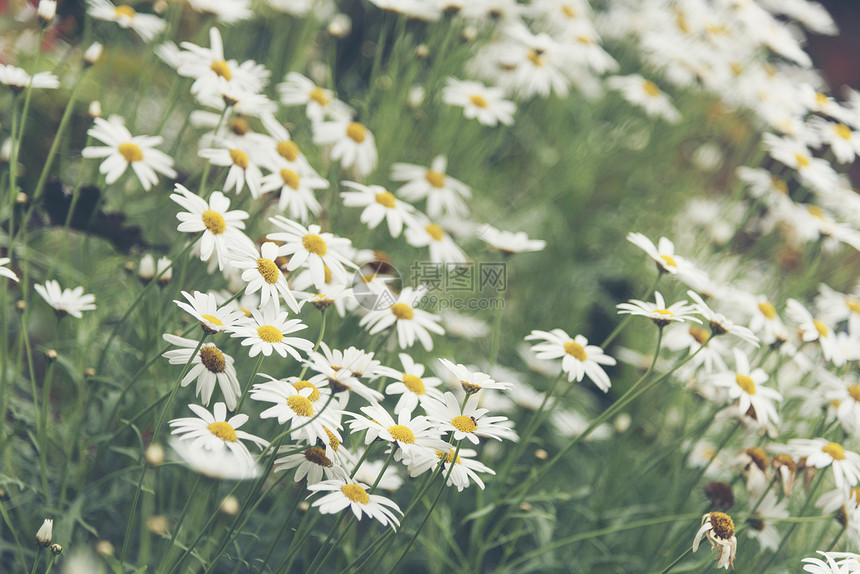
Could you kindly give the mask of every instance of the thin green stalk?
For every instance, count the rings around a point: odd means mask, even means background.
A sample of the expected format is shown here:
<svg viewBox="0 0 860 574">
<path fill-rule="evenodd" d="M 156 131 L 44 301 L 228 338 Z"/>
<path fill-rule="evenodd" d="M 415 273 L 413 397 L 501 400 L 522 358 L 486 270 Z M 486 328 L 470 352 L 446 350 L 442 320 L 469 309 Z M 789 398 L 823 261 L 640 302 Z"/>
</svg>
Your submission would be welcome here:
<svg viewBox="0 0 860 574">
<path fill-rule="evenodd" d="M 47 451 L 48 447 L 47 436 L 47 430 L 49 415 L 49 408 L 50 396 L 55 360 L 50 360 L 44 377 L 42 391 L 42 398 L 39 421 L 39 427 L 37 430 L 39 446 L 40 466 L 40 470 L 42 474 L 42 480 L 43 494 L 47 506 L 51 506 L 51 495 L 48 487 L 47 466 Z"/>
<path fill-rule="evenodd" d="M 41 549 L 35 553 L 37 554 L 36 555 L 30 574 L 35 574 L 39 563 L 41 558 L 41 553 L 42 555 Z"/>
<path fill-rule="evenodd" d="M 674 560 L 665 568 L 659 574 L 667 574 L 682 560 L 692 553 L 692 546 L 690 546 L 680 555 Z"/>
<path fill-rule="evenodd" d="M 303 498 L 297 493 L 288 513 L 282 520 L 282 525 L 278 533 L 273 539 L 271 544 L 262 562 L 263 565 L 268 565 L 273 554 L 280 541 L 286 533 L 286 531 L 289 527 L 290 521 L 298 505 Z"/>
<path fill-rule="evenodd" d="M 1 497 L 0 499 L 0 514 L 3 518 L 12 535 L 16 547 L 18 552 L 19 558 L 23 567 L 23 571 L 26 571 L 27 565 L 26 555 L 18 537 L 18 529 L 13 524 Z"/>
<path fill-rule="evenodd" d="M 43 454 L 47 447 L 40 438 L 41 436 L 41 411 L 35 379 L 35 372 L 32 354 L 32 350 L 24 313 L 20 314 L 21 324 L 21 334 L 24 341 L 33 401 L 35 419 L 37 422 L 37 444 L 40 455 L 39 460 L 40 472 L 43 494 L 47 503 L 48 490 L 47 477 L 47 463 L 46 458 Z"/>
<path fill-rule="evenodd" d="M 260 370 L 263 361 L 266 356 L 261 353 L 253 369 L 245 388 L 244 388 L 236 409 L 236 413 L 241 412 L 242 407 L 250 389 L 253 382 Z"/>
<path fill-rule="evenodd" d="M 313 348 L 312 353 L 317 351 L 322 340 L 325 332 L 326 324 L 326 308 L 320 309 L 321 313 L 321 319 L 320 328 L 317 339 Z M 310 365 L 306 362 L 301 371 L 299 376 L 299 380 L 304 380 L 304 377 Z"/>
</svg>

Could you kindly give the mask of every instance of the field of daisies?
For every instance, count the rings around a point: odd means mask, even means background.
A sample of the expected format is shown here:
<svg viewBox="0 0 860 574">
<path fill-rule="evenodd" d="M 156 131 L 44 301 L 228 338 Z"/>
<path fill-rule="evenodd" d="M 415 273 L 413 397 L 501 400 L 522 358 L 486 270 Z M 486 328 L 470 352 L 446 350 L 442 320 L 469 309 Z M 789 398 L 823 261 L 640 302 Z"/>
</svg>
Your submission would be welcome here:
<svg viewBox="0 0 860 574">
<path fill-rule="evenodd" d="M 821 4 L 808 0 L 140 0 L 129 5 L 103 0 L 7 0 L 0 16 L 0 572 L 33 574 L 446 573 L 681 573 L 733 568 L 744 573 L 846 574 L 860 571 L 860 202 L 849 175 L 860 147 L 860 92 L 826 82 L 806 50 L 809 36 L 838 36 L 837 24 Z"/>
</svg>

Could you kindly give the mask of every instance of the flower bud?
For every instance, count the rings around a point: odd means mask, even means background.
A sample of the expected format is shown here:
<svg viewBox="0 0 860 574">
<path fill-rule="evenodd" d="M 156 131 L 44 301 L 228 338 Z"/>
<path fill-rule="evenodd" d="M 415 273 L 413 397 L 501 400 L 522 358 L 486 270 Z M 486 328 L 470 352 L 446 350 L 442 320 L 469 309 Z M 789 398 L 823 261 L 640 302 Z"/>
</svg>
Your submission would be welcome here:
<svg viewBox="0 0 860 574">
<path fill-rule="evenodd" d="M 53 20 L 56 14 L 57 4 L 56 0 L 40 0 L 37 11 L 37 16 L 42 26 L 47 27 Z"/>
<path fill-rule="evenodd" d="M 52 543 L 53 529 L 53 519 L 45 519 L 43 523 L 37 532 L 35 537 L 37 544 L 43 548 L 47 547 Z"/>
</svg>

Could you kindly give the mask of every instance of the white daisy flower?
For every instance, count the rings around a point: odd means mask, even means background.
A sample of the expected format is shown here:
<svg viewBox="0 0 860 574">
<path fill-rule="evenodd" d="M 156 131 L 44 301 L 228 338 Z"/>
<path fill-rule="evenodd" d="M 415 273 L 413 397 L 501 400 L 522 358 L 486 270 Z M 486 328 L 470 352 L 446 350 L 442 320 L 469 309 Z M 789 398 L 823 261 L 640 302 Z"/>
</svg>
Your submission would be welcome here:
<svg viewBox="0 0 860 574">
<path fill-rule="evenodd" d="M 717 567 L 728 569 L 730 565 L 733 569 L 733 563 L 737 550 L 737 542 L 734 523 L 730 516 L 721 512 L 712 512 L 703 516 L 701 526 L 696 534 L 692 547 L 693 552 L 697 551 L 703 534 L 709 541 L 713 549 L 719 547 L 717 558 L 718 562 Z"/>
<path fill-rule="evenodd" d="M 314 393 L 321 395 L 315 387 L 297 388 L 288 382 L 280 380 L 273 380 L 269 382 L 254 385 L 250 395 L 251 399 L 262 402 L 274 403 L 274 405 L 259 414 L 262 419 L 277 418 L 279 425 L 289 424 L 289 428 L 296 428 L 291 434 L 292 440 L 302 440 L 314 446 L 319 439 L 324 445 L 328 443 L 328 432 L 332 433 L 340 442 L 341 437 L 337 430 L 341 428 L 338 420 L 340 413 L 330 406 L 324 410 L 315 407 L 311 398 Z"/>
<path fill-rule="evenodd" d="M 430 262 L 438 264 L 462 264 L 469 260 L 467 256 L 454 241 L 452 237 L 439 225 L 430 221 L 420 215 L 415 219 L 407 222 L 405 237 L 408 243 L 414 247 L 429 247 Z"/>
<path fill-rule="evenodd" d="M 249 294 L 260 291 L 260 306 L 266 306 L 270 300 L 277 301 L 280 297 L 294 313 L 298 313 L 300 305 L 291 291 L 284 275 L 275 260 L 278 258 L 278 246 L 272 242 L 264 242 L 258 253 L 256 248 L 230 252 L 229 261 L 233 267 L 242 270 L 241 278 L 246 284 L 245 293 Z"/>
<path fill-rule="evenodd" d="M 452 392 L 445 392 L 444 397 L 444 402 L 429 400 L 424 403 L 424 407 L 429 419 L 439 424 L 439 429 L 443 432 L 451 432 L 455 441 L 466 439 L 477 445 L 479 441 L 479 437 L 492 438 L 499 440 L 505 439 L 514 441 L 518 440 L 517 434 L 511 428 L 512 424 L 506 417 L 498 416 L 485 416 L 489 410 L 477 406 L 480 399 L 477 395 L 470 396 L 462 410 L 459 402 Z"/>
<path fill-rule="evenodd" d="M 269 444 L 264 439 L 236 429 L 242 426 L 250 418 L 244 414 L 237 414 L 227 420 L 227 410 L 224 403 L 219 402 L 214 405 L 213 413 L 200 406 L 192 404 L 187 405 L 199 418 L 188 417 L 171 420 L 168 424 L 173 427 L 172 434 L 179 435 L 180 440 L 191 441 L 191 448 L 202 448 L 212 452 L 219 453 L 228 450 L 241 459 L 249 466 L 253 466 L 254 461 L 247 447 L 239 440 L 248 440 L 257 445 L 261 450 Z"/>
<path fill-rule="evenodd" d="M 482 125 L 495 126 L 499 123 L 507 125 L 513 124 L 513 116 L 517 107 L 514 103 L 503 98 L 503 91 L 499 88 L 487 87 L 479 82 L 471 81 L 461 81 L 454 78 L 448 78 L 442 94 L 443 103 L 464 108 L 464 116 L 468 119 L 477 119 Z"/>
<path fill-rule="evenodd" d="M 191 94 L 198 95 L 208 92 L 219 93 L 224 90 L 236 89 L 249 94 L 257 94 L 267 85 L 269 78 L 269 71 L 264 67 L 251 60 L 239 64 L 236 60 L 227 60 L 224 54 L 222 38 L 217 28 L 211 27 L 209 31 L 210 48 L 206 48 L 187 42 L 180 43 L 183 50 L 178 57 L 177 74 L 194 79 L 191 89 Z M 223 110 L 224 103 L 222 100 L 221 105 Z"/>
<path fill-rule="evenodd" d="M 822 283 L 819 287 L 819 293 L 815 301 L 821 320 L 828 324 L 837 324 L 842 321 L 848 321 L 848 333 L 860 334 L 860 289 L 855 289 L 853 293 L 841 293 Z"/>
<path fill-rule="evenodd" d="M 321 514 L 336 514 L 348 507 L 359 520 L 366 515 L 381 522 L 385 526 L 391 525 L 394 530 L 399 524 L 395 513 L 403 514 L 396 503 L 382 496 L 368 493 L 365 485 L 342 480 L 328 480 L 307 486 L 313 492 L 321 491 L 330 493 L 315 501 L 311 506 L 319 508 Z"/>
<path fill-rule="evenodd" d="M 289 257 L 288 272 L 303 266 L 310 270 L 314 286 L 318 289 L 324 289 L 327 282 L 326 275 L 330 274 L 333 281 L 339 284 L 347 284 L 349 279 L 345 267 L 358 267 L 341 253 L 350 246 L 350 241 L 327 232 L 321 232 L 320 226 L 314 224 L 307 227 L 281 216 L 275 216 L 269 221 L 284 232 L 270 233 L 266 238 L 283 243 L 278 251 L 279 255 Z"/>
<path fill-rule="evenodd" d="M 214 252 L 218 262 L 219 269 L 223 270 L 228 250 L 239 250 L 243 247 L 252 248 L 254 243 L 241 231 L 245 228 L 244 220 L 248 218 L 248 213 L 241 210 L 228 211 L 231 201 L 220 191 L 214 191 L 207 200 L 191 192 L 177 182 L 174 193 L 169 197 L 187 211 L 176 214 L 179 221 L 178 231 L 192 233 L 203 232 L 198 244 L 202 261 L 208 261 Z"/>
<path fill-rule="evenodd" d="M 594 345 L 589 345 L 587 338 L 582 335 L 571 337 L 563 330 L 557 328 L 549 332 L 537 330 L 533 330 L 530 335 L 526 336 L 525 340 L 540 340 L 545 341 L 532 346 L 536 359 L 544 360 L 562 359 L 562 370 L 568 374 L 568 381 L 572 382 L 575 377 L 578 383 L 587 375 L 603 392 L 607 392 L 611 386 L 611 381 L 601 365 L 616 365 L 616 360 L 612 357 L 605 354 L 602 348 Z"/>
<path fill-rule="evenodd" d="M 383 400 L 384 396 L 379 392 L 368 387 L 362 383 L 351 369 L 356 367 L 350 363 L 356 359 L 356 355 L 352 355 L 349 363 L 346 359 L 345 352 L 330 348 L 322 341 L 320 345 L 321 353 L 314 351 L 309 354 L 309 359 L 306 363 L 310 369 L 318 373 L 308 381 L 318 386 L 327 383 L 334 393 L 344 393 L 340 404 L 345 405 L 349 398 L 348 391 L 354 392 L 370 403 L 375 403 Z"/>
<path fill-rule="evenodd" d="M 197 383 L 195 392 L 204 405 L 208 406 L 216 384 L 220 387 L 228 409 L 232 411 L 236 409 L 238 398 L 242 395 L 232 357 L 225 354 L 213 344 L 207 343 L 200 346 L 199 352 L 195 353 L 198 342 L 169 334 L 163 334 L 164 341 L 182 348 L 165 352 L 162 356 L 168 359 L 170 364 L 177 365 L 186 365 L 190 362 L 192 366 L 180 383 L 183 388 L 196 379 Z"/>
<path fill-rule="evenodd" d="M 426 209 L 429 216 L 434 218 L 449 214 L 461 217 L 468 215 L 468 208 L 463 200 L 472 197 L 469 187 L 460 181 L 451 177 L 446 174 L 447 160 L 445 156 L 437 156 L 429 168 L 413 164 L 403 163 L 396 163 L 392 165 L 391 180 L 407 182 L 397 190 L 398 195 L 409 201 L 418 201 L 426 199 Z"/>
<path fill-rule="evenodd" d="M 784 498 L 781 502 L 777 502 L 777 495 L 771 491 L 766 494 L 759 504 L 755 514 L 746 521 L 749 528 L 745 531 L 749 536 L 758 540 L 762 551 L 769 549 L 776 552 L 782 537 L 773 522 L 790 517 L 787 507 L 788 500 Z"/>
<path fill-rule="evenodd" d="M 451 372 L 459 382 L 464 392 L 471 395 L 479 392 L 484 389 L 510 390 L 513 385 L 508 382 L 497 382 L 489 375 L 485 373 L 471 370 L 463 364 L 456 364 L 449 360 L 439 357 L 438 362 Z"/>
<path fill-rule="evenodd" d="M 700 295 L 689 289 L 686 294 L 694 301 L 693 306 L 699 314 L 703 316 L 708 322 L 711 330 L 714 335 L 730 334 L 757 347 L 759 346 L 759 338 L 749 329 L 740 325 L 736 325 L 722 314 L 714 312 L 705 302 Z"/>
<path fill-rule="evenodd" d="M 244 480 L 256 478 L 260 473 L 260 469 L 252 459 L 249 463 L 248 457 L 235 454 L 233 450 L 221 450 L 215 451 L 197 446 L 188 440 L 170 439 L 170 446 L 179 457 L 183 463 L 196 472 L 210 478 L 221 480 Z"/>
<path fill-rule="evenodd" d="M 347 480 L 348 474 L 345 469 L 327 456 L 325 449 L 317 446 L 312 446 L 299 452 L 275 459 L 273 473 L 282 472 L 296 468 L 294 480 L 297 484 L 306 478 L 308 486 L 326 480 Z M 282 453 L 293 452 L 302 447 L 302 445 L 282 446 L 277 452 Z"/>
<path fill-rule="evenodd" d="M 815 439 L 792 439 L 780 450 L 798 459 L 806 457 L 806 466 L 822 469 L 828 467 L 832 467 L 835 484 L 837 488 L 850 487 L 860 482 L 860 455 L 851 451 L 845 450 L 841 444 L 822 438 Z"/>
<path fill-rule="evenodd" d="M 825 359 L 831 361 L 837 366 L 845 365 L 846 359 L 838 345 L 832 328 L 819 319 L 815 318 L 809 310 L 801 303 L 795 299 L 787 299 L 786 304 L 786 313 L 788 317 L 797 323 L 796 327 L 801 337 L 804 342 L 818 341 Z"/>
<path fill-rule="evenodd" d="M 654 295 L 655 299 L 655 303 L 645 302 L 634 299 L 627 303 L 616 304 L 619 314 L 629 314 L 642 316 L 650 318 L 654 323 L 661 327 L 673 322 L 687 322 L 689 321 L 701 324 L 701 321 L 691 315 L 696 312 L 694 308 L 685 301 L 678 301 L 667 308 L 661 292 L 655 291 Z"/>
<path fill-rule="evenodd" d="M 400 352 L 399 356 L 404 372 L 389 368 L 385 375 L 397 381 L 388 385 L 385 389 L 385 395 L 401 395 L 394 409 L 394 413 L 398 415 L 402 412 L 412 412 L 419 403 L 425 401 L 428 397 L 441 401 L 444 397 L 438 388 L 442 382 L 438 377 L 424 377 L 425 366 L 416 362 L 408 355 Z"/>
<path fill-rule="evenodd" d="M 443 336 L 446 331 L 439 325 L 440 317 L 413 306 L 419 298 L 413 288 L 405 287 L 393 305 L 386 309 L 371 311 L 360 320 L 360 325 L 369 329 L 369 334 L 374 335 L 396 324 L 399 348 L 403 349 L 411 347 L 418 339 L 427 351 L 433 350 L 433 343 L 430 331 Z"/>
<path fill-rule="evenodd" d="M 11 259 L 7 257 L 0 257 L 0 275 L 8 278 L 16 282 L 19 282 L 19 279 L 13 270 L 12 270 L 5 266 L 10 263 Z"/>
<path fill-rule="evenodd" d="M 375 229 L 382 221 L 386 220 L 389 232 L 392 237 L 399 237 L 405 223 L 409 224 L 415 221 L 414 215 L 415 209 L 409 204 L 399 200 L 392 194 L 382 187 L 377 185 L 368 186 L 349 181 L 341 182 L 345 187 L 355 190 L 340 193 L 346 207 L 364 207 L 359 220 L 371 229 Z"/>
<path fill-rule="evenodd" d="M 163 152 L 154 148 L 164 140 L 159 136 L 133 136 L 117 116 L 112 116 L 109 121 L 101 118 L 94 118 L 94 126 L 87 131 L 88 135 L 108 145 L 104 146 L 92 146 L 84 148 L 81 153 L 84 158 L 105 158 L 99 169 L 100 173 L 105 174 L 105 180 L 107 184 L 115 183 L 130 165 L 144 189 L 148 192 L 158 181 L 158 173 L 172 179 L 178 175 L 173 168 L 173 159 Z"/>
<path fill-rule="evenodd" d="M 430 459 L 434 467 L 439 460 L 443 460 L 443 467 L 441 472 L 443 476 L 448 476 L 447 486 L 456 486 L 459 493 L 473 483 L 477 484 L 483 490 L 485 485 L 477 473 L 496 474 L 493 470 L 474 458 L 478 454 L 474 449 L 461 448 L 455 459 L 456 448 L 449 448 L 435 451 L 435 457 Z M 417 476 L 425 471 L 422 466 L 410 466 L 410 476 Z M 453 469 L 450 468 L 453 463 Z"/>
<path fill-rule="evenodd" d="M 365 416 L 350 414 L 354 418 L 349 424 L 352 433 L 365 429 L 365 444 L 368 445 L 375 440 L 379 439 L 390 443 L 397 448 L 394 458 L 407 464 L 416 457 L 429 456 L 437 449 L 447 449 L 449 444 L 440 439 L 441 432 L 435 423 L 420 415 L 413 418 L 409 411 L 401 411 L 395 420 L 384 407 L 378 404 L 360 407 Z"/>
<path fill-rule="evenodd" d="M 262 178 L 262 193 L 267 193 L 272 191 L 279 190 L 278 209 L 283 212 L 288 212 L 290 218 L 299 220 L 303 223 L 307 223 L 308 213 L 318 216 L 322 209 L 314 194 L 316 190 L 329 189 L 329 181 L 313 173 L 300 173 L 289 167 L 283 166 Z"/>
<path fill-rule="evenodd" d="M 291 71 L 277 87 L 281 103 L 286 106 L 295 106 L 304 105 L 306 116 L 314 123 L 322 122 L 327 118 L 335 120 L 350 120 L 355 112 L 346 104 L 335 97 L 332 91 L 317 86 L 313 81 L 301 74 Z"/>
<path fill-rule="evenodd" d="M 344 169 L 354 168 L 359 175 L 366 176 L 376 168 L 378 159 L 375 141 L 372 133 L 361 123 L 344 119 L 320 122 L 313 125 L 313 143 L 317 145 L 331 145 L 331 159 L 339 162 Z"/>
<path fill-rule="evenodd" d="M 156 15 L 150 14 L 141 14 L 129 5 L 122 4 L 116 6 L 107 0 L 87 0 L 88 8 L 88 15 L 99 20 L 116 22 L 121 28 L 132 29 L 142 39 L 147 42 L 151 41 L 166 28 L 166 22 Z"/>
<path fill-rule="evenodd" d="M 237 142 L 224 141 L 222 147 L 202 149 L 197 155 L 208 160 L 213 165 L 230 168 L 224 185 L 225 189 L 233 189 L 237 195 L 243 190 L 246 185 L 255 199 L 262 195 L 262 184 L 263 176 L 259 163 L 254 159 L 255 153 L 246 145 L 242 145 Z"/>
<path fill-rule="evenodd" d="M 712 384 L 727 389 L 729 400 L 738 400 L 738 412 L 745 413 L 752 409 L 754 417 L 763 427 L 770 422 L 778 425 L 779 421 L 774 402 L 782 401 L 783 397 L 778 391 L 762 386 L 769 378 L 762 368 L 751 369 L 746 353 L 734 347 L 735 372 L 711 375 L 707 380 Z"/>
<path fill-rule="evenodd" d="M 60 84 L 59 80 L 54 74 L 47 72 L 41 72 L 37 73 L 31 77 L 29 73 L 22 69 L 11 65 L 0 64 L 0 84 L 6 85 L 15 92 L 19 92 L 25 88 L 32 85 L 32 88 L 54 89 L 59 88 Z"/>
<path fill-rule="evenodd" d="M 228 330 L 246 315 L 240 310 L 230 307 L 219 308 L 216 296 L 211 293 L 203 293 L 195 290 L 193 294 L 183 291 L 181 293 L 188 303 L 176 300 L 172 301 L 179 307 L 196 318 L 207 333 L 212 334 Z"/>
<path fill-rule="evenodd" d="M 239 324 L 231 329 L 232 336 L 243 338 L 241 345 L 250 347 L 249 356 L 254 357 L 261 353 L 265 356 L 270 356 L 273 351 L 285 358 L 288 353 L 299 362 L 303 360 L 296 349 L 307 352 L 313 348 L 313 343 L 305 339 L 297 337 L 287 337 L 286 335 L 308 328 L 298 319 L 287 320 L 287 311 L 281 311 L 275 300 L 259 309 L 252 310 L 252 317 Z"/>
<path fill-rule="evenodd" d="M 510 255 L 523 252 L 535 252 L 543 250 L 546 245 L 546 241 L 529 239 L 525 232 L 509 232 L 500 230 L 488 224 L 480 228 L 477 236 L 489 246 L 500 251 L 506 255 Z"/>
<path fill-rule="evenodd" d="M 681 119 L 681 115 L 673 105 L 668 97 L 653 81 L 648 80 L 637 74 L 633 74 L 626 76 L 612 76 L 607 80 L 607 84 L 610 88 L 620 91 L 625 99 L 632 104 L 642 107 L 648 115 L 660 117 L 671 123 L 676 123 Z"/>
<path fill-rule="evenodd" d="M 626 239 L 641 249 L 653 259 L 660 272 L 676 276 L 686 284 L 694 288 L 700 288 L 707 280 L 707 276 L 690 262 L 684 258 L 675 254 L 674 245 L 668 238 L 661 237 L 656 246 L 645 236 L 639 233 L 633 232 L 627 234 Z"/>
<path fill-rule="evenodd" d="M 82 318 L 82 312 L 96 309 L 95 296 L 91 294 L 84 294 L 84 288 L 80 286 L 73 289 L 62 289 L 56 280 L 49 280 L 43 285 L 35 284 L 34 288 L 39 294 L 57 313 L 61 317 L 67 314 L 77 318 Z"/>
</svg>

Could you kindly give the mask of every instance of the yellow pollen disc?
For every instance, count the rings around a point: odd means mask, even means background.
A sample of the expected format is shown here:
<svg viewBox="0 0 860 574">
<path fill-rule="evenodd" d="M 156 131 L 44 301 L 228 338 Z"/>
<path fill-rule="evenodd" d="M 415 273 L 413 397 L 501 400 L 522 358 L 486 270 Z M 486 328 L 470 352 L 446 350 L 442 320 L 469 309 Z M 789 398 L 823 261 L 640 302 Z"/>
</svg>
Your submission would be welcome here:
<svg viewBox="0 0 860 574">
<path fill-rule="evenodd" d="M 839 443 L 831 442 L 826 445 L 822 447 L 822 451 L 827 454 L 831 456 L 835 460 L 845 460 L 846 456 L 845 455 L 844 449 Z"/>
<path fill-rule="evenodd" d="M 277 282 L 281 274 L 276 264 L 271 260 L 264 258 L 259 258 L 256 262 L 258 271 L 265 281 L 269 284 L 273 284 Z"/>
<path fill-rule="evenodd" d="M 402 303 L 396 303 L 390 307 L 392 312 L 398 319 L 403 320 L 409 320 L 413 319 L 414 315 L 414 311 L 409 305 Z"/>
<path fill-rule="evenodd" d="M 646 94 L 652 97 L 656 97 L 660 95 L 661 91 L 657 85 L 653 82 L 649 80 L 645 80 L 642 87 Z"/>
<path fill-rule="evenodd" d="M 424 228 L 432 238 L 436 241 L 441 241 L 444 237 L 445 234 L 443 229 L 438 225 L 434 223 L 431 223 Z"/>
<path fill-rule="evenodd" d="M 136 15 L 136 11 L 131 6 L 125 5 L 116 6 L 115 11 L 116 16 L 120 17 L 124 17 L 129 19 L 133 19 Z"/>
<path fill-rule="evenodd" d="M 408 390 L 418 395 L 422 395 L 426 393 L 426 389 L 422 379 L 416 376 L 408 374 L 404 374 L 402 382 L 406 386 Z"/>
<path fill-rule="evenodd" d="M 235 117 L 232 121 L 231 129 L 234 134 L 239 135 L 244 135 L 251 131 L 250 125 L 248 123 L 245 119 L 240 117 Z"/>
<path fill-rule="evenodd" d="M 564 15 L 569 18 L 573 18 L 577 15 L 574 9 L 571 5 L 566 4 L 561 7 L 561 8 Z"/>
<path fill-rule="evenodd" d="M 437 457 L 441 459 L 445 458 L 445 463 L 449 464 L 454 462 L 454 455 L 456 451 L 452 448 L 447 454 L 442 451 L 436 450 Z M 461 457 L 458 455 L 456 458 L 456 464 L 461 464 Z"/>
<path fill-rule="evenodd" d="M 848 297 L 845 302 L 847 307 L 854 313 L 860 314 L 860 300 L 852 297 Z"/>
<path fill-rule="evenodd" d="M 567 354 L 572 356 L 579 361 L 582 362 L 586 361 L 588 356 L 587 353 L 582 345 L 574 341 L 569 341 L 563 344 L 564 349 Z"/>
<path fill-rule="evenodd" d="M 205 227 L 213 234 L 222 234 L 226 229 L 226 223 L 224 217 L 219 213 L 212 210 L 205 210 L 201 217 Z"/>
<path fill-rule="evenodd" d="M 224 372 L 226 366 L 226 362 L 223 354 L 220 350 L 213 346 L 207 346 L 201 348 L 199 355 L 202 363 L 209 371 L 216 374 Z"/>
<path fill-rule="evenodd" d="M 835 124 L 833 128 L 837 136 L 838 136 L 846 140 L 850 140 L 852 136 L 852 132 L 850 128 L 843 124 Z"/>
<path fill-rule="evenodd" d="M 223 326 L 223 322 L 219 319 L 216 317 L 212 315 L 205 314 L 200 316 L 202 317 L 202 318 L 211 323 L 217 326 Z"/>
<path fill-rule="evenodd" d="M 396 199 L 394 195 L 389 192 L 384 192 L 375 194 L 375 200 L 378 204 L 382 205 L 387 208 L 394 208 L 396 203 Z"/>
<path fill-rule="evenodd" d="M 230 157 L 234 165 L 239 166 L 242 170 L 247 169 L 249 163 L 249 159 L 246 153 L 240 150 L 236 149 L 230 149 L 229 152 Z"/>
<path fill-rule="evenodd" d="M 543 67 L 543 58 L 542 53 L 535 50 L 531 50 L 527 56 L 527 58 L 534 66 L 539 67 Z"/>
<path fill-rule="evenodd" d="M 330 446 L 334 452 L 338 451 L 340 444 L 339 440 L 327 427 L 323 427 L 327 435 Z"/>
<path fill-rule="evenodd" d="M 452 426 L 461 432 L 470 433 L 474 432 L 477 428 L 477 424 L 474 418 L 462 415 L 454 417 L 451 421 Z"/>
<path fill-rule="evenodd" d="M 143 153 L 140 147 L 133 143 L 128 142 L 119 145 L 118 148 L 119 153 L 121 154 L 128 163 L 132 163 L 140 161 L 143 159 Z"/>
<path fill-rule="evenodd" d="M 816 206 L 807 206 L 807 210 L 809 214 L 816 218 L 823 219 L 824 217 L 824 212 L 820 207 Z"/>
<path fill-rule="evenodd" d="M 817 104 L 822 105 L 827 103 L 828 99 L 826 95 L 822 93 L 818 92 L 817 94 L 816 92 L 815 100 Z"/>
<path fill-rule="evenodd" d="M 294 395 L 287 398 L 287 405 L 297 414 L 304 417 L 310 417 L 314 415 L 314 410 L 310 400 L 300 395 Z"/>
<path fill-rule="evenodd" d="M 302 380 L 291 384 L 295 390 L 299 391 L 308 388 L 312 389 L 311 394 L 307 398 L 312 402 L 319 400 L 320 395 L 319 391 L 315 385 L 306 380 Z"/>
<path fill-rule="evenodd" d="M 713 534 L 720 539 L 727 540 L 731 539 L 735 533 L 735 528 L 732 518 L 726 514 L 721 512 L 711 512 L 709 516 L 712 527 Z"/>
<path fill-rule="evenodd" d="M 673 317 L 674 315 L 672 312 L 667 309 L 656 309 L 652 312 L 662 315 L 670 317 Z"/>
<path fill-rule="evenodd" d="M 848 394 L 852 397 L 855 401 L 860 402 L 860 385 L 850 385 L 847 389 Z"/>
<path fill-rule="evenodd" d="M 670 267 L 677 267 L 677 263 L 675 261 L 672 256 L 666 255 L 660 255 L 660 258 L 665 264 L 666 265 Z"/>
<path fill-rule="evenodd" d="M 410 444 L 415 444 L 415 435 L 409 428 L 403 425 L 393 425 L 387 429 L 395 441 Z"/>
<path fill-rule="evenodd" d="M 426 181 L 436 188 L 443 188 L 445 183 L 445 174 L 435 171 L 431 169 L 428 169 L 425 174 Z"/>
<path fill-rule="evenodd" d="M 776 318 L 777 314 L 774 306 L 769 302 L 765 301 L 765 302 L 758 303 L 758 309 L 767 319 L 772 320 Z"/>
<path fill-rule="evenodd" d="M 310 253 L 317 255 L 321 257 L 327 254 L 327 246 L 324 240 L 319 235 L 313 234 L 308 234 L 303 237 L 302 240 L 303 247 Z"/>
<path fill-rule="evenodd" d="M 210 68 L 216 75 L 224 78 L 225 80 L 230 81 L 232 77 L 232 73 L 226 61 L 216 61 L 211 64 Z"/>
<path fill-rule="evenodd" d="M 280 342 L 283 338 L 283 333 L 276 327 L 269 325 L 263 325 L 258 328 L 257 331 L 258 336 L 264 341 L 270 343 L 275 343 Z"/>
<path fill-rule="evenodd" d="M 330 269 L 327 265 L 324 265 L 323 270 L 324 268 L 324 281 L 327 285 L 332 283 L 332 273 Z"/>
<path fill-rule="evenodd" d="M 323 89 L 318 87 L 314 87 L 309 93 L 308 96 L 310 100 L 315 102 L 321 106 L 327 106 L 329 102 L 329 98 L 327 97 L 326 93 Z"/>
<path fill-rule="evenodd" d="M 323 449 L 316 447 L 311 447 L 304 452 L 304 455 L 307 460 L 317 465 L 329 468 L 333 466 L 332 461 L 327 458 Z"/>
<path fill-rule="evenodd" d="M 360 123 L 356 122 L 351 122 L 348 126 L 346 130 L 346 135 L 355 142 L 360 144 L 365 140 L 367 133 L 366 127 Z"/>
<path fill-rule="evenodd" d="M 368 494 L 361 486 L 356 484 L 345 484 L 341 489 L 342 493 L 352 502 L 357 502 L 363 505 L 369 504 L 370 498 Z"/>
<path fill-rule="evenodd" d="M 742 73 L 744 68 L 742 64 L 738 62 L 733 62 L 729 65 L 734 75 L 738 76 Z"/>
<path fill-rule="evenodd" d="M 736 383 L 743 391 L 749 395 L 756 395 L 756 386 L 753 380 L 749 376 L 738 373 L 736 373 Z"/>
<path fill-rule="evenodd" d="M 689 334 L 701 345 L 707 341 L 709 337 L 708 333 L 703 329 L 694 325 L 689 328 Z"/>
<path fill-rule="evenodd" d="M 279 141 L 276 145 L 276 150 L 279 155 L 290 162 L 296 161 L 300 152 L 298 147 L 293 141 Z"/>
<path fill-rule="evenodd" d="M 761 470 L 765 470 L 767 466 L 767 454 L 762 448 L 758 447 L 753 447 L 746 450 L 746 453 Z"/>
<path fill-rule="evenodd" d="M 788 195 L 788 187 L 785 181 L 775 177 L 776 176 L 771 176 L 771 183 L 774 188 L 779 192 L 784 195 Z"/>
<path fill-rule="evenodd" d="M 813 320 L 813 324 L 821 337 L 825 337 L 825 338 L 829 336 L 829 329 L 824 323 L 819 320 Z"/>
<path fill-rule="evenodd" d="M 470 395 L 475 394 L 482 390 L 482 388 L 479 384 L 474 384 L 464 380 L 460 380 L 461 387 L 465 393 Z"/>
<path fill-rule="evenodd" d="M 578 38 L 577 36 L 577 41 L 582 44 L 587 45 L 589 46 L 594 44 L 595 43 L 592 38 L 591 38 L 584 36 L 579 36 Z"/>
<path fill-rule="evenodd" d="M 810 158 L 807 156 L 799 154 L 795 154 L 795 159 L 797 163 L 799 168 L 807 168 L 810 164 Z"/>
<path fill-rule="evenodd" d="M 298 189 L 300 181 L 300 176 L 294 171 L 286 168 L 280 170 L 280 175 L 284 184 L 288 186 L 294 190 Z"/>
<path fill-rule="evenodd" d="M 479 108 L 488 108 L 489 105 L 485 98 L 477 94 L 472 94 L 469 99 L 471 103 L 475 106 Z"/>
<path fill-rule="evenodd" d="M 236 442 L 237 438 L 235 430 L 229 423 L 221 421 L 222 422 L 214 422 L 208 425 L 208 430 L 214 435 L 227 442 Z"/>
</svg>

